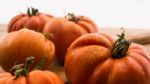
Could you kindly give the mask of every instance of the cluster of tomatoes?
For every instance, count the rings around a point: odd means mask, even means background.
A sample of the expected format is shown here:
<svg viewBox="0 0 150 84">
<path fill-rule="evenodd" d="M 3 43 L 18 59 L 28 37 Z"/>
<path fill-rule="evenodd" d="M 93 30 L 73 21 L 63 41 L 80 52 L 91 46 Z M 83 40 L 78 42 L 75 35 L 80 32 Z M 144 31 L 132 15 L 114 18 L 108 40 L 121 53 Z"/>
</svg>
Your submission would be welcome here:
<svg viewBox="0 0 150 84">
<path fill-rule="evenodd" d="M 64 84 L 63 80 L 54 73 L 50 72 L 49 68 L 55 59 L 61 66 L 64 66 L 66 76 L 70 84 L 150 84 L 150 58 L 148 55 L 140 45 L 132 43 L 124 39 L 125 35 L 124 31 L 120 36 L 119 34 L 117 40 L 108 34 L 103 32 L 99 32 L 97 25 L 89 18 L 85 16 L 80 16 L 82 15 L 77 16 L 72 13 L 68 13 L 65 17 L 55 17 L 55 16 L 39 12 L 38 9 L 32 7 L 27 9 L 27 13 L 23 13 L 16 16 L 12 18 L 8 25 L 8 33 L 6 37 L 1 41 L 0 46 L 0 64 L 2 68 L 6 71 L 10 71 L 10 73 L 0 73 L 0 84 Z"/>
</svg>

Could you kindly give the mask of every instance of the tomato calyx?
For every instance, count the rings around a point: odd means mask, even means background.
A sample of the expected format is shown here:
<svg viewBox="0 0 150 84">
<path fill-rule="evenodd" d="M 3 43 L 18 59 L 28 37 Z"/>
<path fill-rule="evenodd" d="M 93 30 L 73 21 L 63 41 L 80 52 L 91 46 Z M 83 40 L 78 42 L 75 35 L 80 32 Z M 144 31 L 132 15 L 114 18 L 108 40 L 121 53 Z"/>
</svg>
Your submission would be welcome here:
<svg viewBox="0 0 150 84">
<path fill-rule="evenodd" d="M 30 71 L 30 67 L 33 62 L 34 59 L 36 59 L 32 56 L 28 57 L 27 56 L 25 64 L 17 64 L 13 66 L 10 70 L 11 74 L 15 76 L 14 80 L 15 78 L 16 80 L 19 76 L 23 76 L 26 77 L 27 75 Z M 42 69 L 45 64 L 46 60 L 46 58 L 42 58 L 34 67 L 33 70 L 38 70 Z"/>
<path fill-rule="evenodd" d="M 78 23 L 81 19 L 83 16 L 78 17 L 73 13 L 69 13 L 64 17 L 70 21 L 74 21 L 72 22 Z"/>
<path fill-rule="evenodd" d="M 49 33 L 45 33 L 44 35 L 46 39 L 53 41 L 54 39 L 54 35 Z"/>
<path fill-rule="evenodd" d="M 39 13 L 38 9 L 31 7 L 29 8 L 27 8 L 27 14 L 29 17 L 39 15 Z"/>
<path fill-rule="evenodd" d="M 11 74 L 17 77 L 14 78 L 16 79 L 20 76 L 25 76 L 29 73 L 30 69 L 30 65 L 33 63 L 34 57 L 32 56 L 28 57 L 27 58 L 25 64 L 26 65 L 22 64 L 18 64 L 13 66 L 10 70 Z"/>
<path fill-rule="evenodd" d="M 125 56 L 126 56 L 126 54 L 131 43 L 131 42 L 126 40 L 125 37 L 125 32 L 123 31 L 121 35 L 117 35 L 118 37 L 118 41 L 117 39 L 113 46 L 112 50 L 111 54 L 112 52 L 112 58 L 115 58 L 113 59 L 117 58 L 121 58 Z"/>
</svg>

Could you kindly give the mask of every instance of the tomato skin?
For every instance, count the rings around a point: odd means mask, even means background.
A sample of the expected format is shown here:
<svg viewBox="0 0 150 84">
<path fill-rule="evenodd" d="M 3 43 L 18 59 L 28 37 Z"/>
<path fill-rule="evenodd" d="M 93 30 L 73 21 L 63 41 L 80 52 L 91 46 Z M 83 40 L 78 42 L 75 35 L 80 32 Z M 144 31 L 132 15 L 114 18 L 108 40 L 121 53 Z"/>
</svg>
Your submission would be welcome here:
<svg viewBox="0 0 150 84">
<path fill-rule="evenodd" d="M 28 12 L 26 13 L 19 14 L 15 16 L 12 18 L 11 19 L 8 24 L 8 32 L 17 31 L 23 28 L 26 28 L 40 32 L 43 32 L 43 29 L 46 23 L 47 22 L 53 18 L 53 16 L 49 14 L 41 13 L 37 11 L 35 12 L 30 12 L 28 15 Z M 38 10 L 39 9 L 31 8 L 31 10 L 36 11 L 34 10 Z"/>
<path fill-rule="evenodd" d="M 149 84 L 150 82 L 150 58 L 149 56 L 140 45 L 132 43 L 131 44 L 128 49 L 125 55 L 121 57 L 111 57 L 113 56 L 112 51 L 115 41 L 110 35 L 100 32 L 102 33 L 97 33 L 87 34 L 80 37 L 74 41 L 68 49 L 66 56 L 65 63 L 65 69 L 66 75 L 71 84 Z M 121 53 L 120 55 L 116 55 L 118 56 L 122 55 Z M 120 50 L 116 50 L 116 52 L 118 51 Z"/>
<path fill-rule="evenodd" d="M 80 17 L 82 16 L 76 16 L 76 18 L 77 18 L 81 17 L 79 21 L 78 19 L 78 22 L 73 21 L 63 17 L 54 17 L 54 18 L 50 20 L 52 21 L 47 22 L 44 28 L 43 33 L 49 33 L 53 35 L 54 37 L 54 41 L 53 41 L 56 47 L 56 57 L 58 61 L 60 64 L 64 64 L 64 61 L 66 53 L 68 48 L 74 40 L 75 40 L 79 37 L 85 34 L 89 33 L 98 32 L 98 29 L 96 25 L 90 18 L 84 16 Z"/>
<path fill-rule="evenodd" d="M 16 63 L 24 63 L 26 58 L 30 56 L 34 56 L 35 58 L 33 65 L 33 66 L 39 61 L 43 58 L 46 58 L 46 63 L 43 69 L 47 69 L 54 59 L 55 57 L 55 47 L 52 41 L 49 40 L 41 33 L 36 32 L 27 28 L 24 28 L 18 31 L 15 31 L 7 34 L 1 42 L 0 45 L 0 64 L 4 70 L 9 71 L 10 68 Z"/>
</svg>

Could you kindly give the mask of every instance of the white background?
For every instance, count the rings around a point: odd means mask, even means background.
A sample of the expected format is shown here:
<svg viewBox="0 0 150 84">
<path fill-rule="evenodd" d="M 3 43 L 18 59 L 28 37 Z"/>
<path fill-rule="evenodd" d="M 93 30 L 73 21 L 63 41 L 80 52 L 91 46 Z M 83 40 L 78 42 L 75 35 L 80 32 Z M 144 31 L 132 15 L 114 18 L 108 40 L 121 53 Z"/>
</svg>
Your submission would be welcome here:
<svg viewBox="0 0 150 84">
<path fill-rule="evenodd" d="M 22 12 L 26 12 L 27 7 L 31 7 L 32 6 L 39 9 L 39 11 L 51 14 L 55 16 L 63 16 L 67 13 L 65 12 L 73 12 L 73 13 L 87 16 L 94 20 L 100 27 L 107 27 L 116 28 L 120 27 L 133 28 L 149 28 L 150 30 L 150 0 L 1 0 L 0 5 L 0 23 L 2 23 L 7 24 L 13 16 L 20 13 L 20 11 Z"/>
</svg>

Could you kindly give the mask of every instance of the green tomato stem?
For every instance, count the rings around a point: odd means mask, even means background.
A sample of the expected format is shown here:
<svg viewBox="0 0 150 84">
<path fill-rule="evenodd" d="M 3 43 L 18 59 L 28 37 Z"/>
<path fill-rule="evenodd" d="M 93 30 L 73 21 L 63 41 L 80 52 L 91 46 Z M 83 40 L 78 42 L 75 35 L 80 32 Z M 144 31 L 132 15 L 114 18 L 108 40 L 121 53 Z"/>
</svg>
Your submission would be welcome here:
<svg viewBox="0 0 150 84">
<path fill-rule="evenodd" d="M 76 17 L 76 15 L 72 13 L 69 13 L 64 17 L 70 21 L 72 21 L 76 23 L 78 23 L 81 19 L 83 16 L 79 17 Z"/>
<path fill-rule="evenodd" d="M 27 15 L 31 17 L 31 16 L 35 16 L 39 14 L 39 13 L 38 9 L 31 7 L 32 8 L 27 8 Z"/>
<path fill-rule="evenodd" d="M 10 71 L 12 74 L 12 75 L 16 76 L 15 79 L 16 79 L 20 76 L 25 76 L 29 73 L 31 64 L 33 63 L 34 57 L 30 56 L 31 57 L 27 57 L 25 65 L 25 66 L 24 68 L 24 64 L 18 64 L 13 66 L 10 70 Z"/>
<path fill-rule="evenodd" d="M 116 59 L 117 58 L 121 58 L 125 56 L 126 56 L 126 54 L 131 43 L 132 42 L 128 41 L 124 38 L 125 36 L 124 30 L 123 33 L 120 35 L 118 35 L 119 39 L 117 40 L 116 41 L 113 46 L 112 51 L 112 58 Z"/>
</svg>

